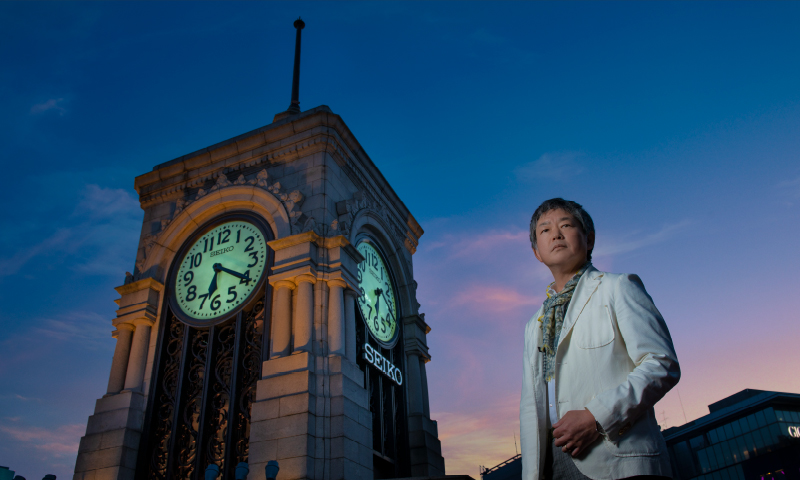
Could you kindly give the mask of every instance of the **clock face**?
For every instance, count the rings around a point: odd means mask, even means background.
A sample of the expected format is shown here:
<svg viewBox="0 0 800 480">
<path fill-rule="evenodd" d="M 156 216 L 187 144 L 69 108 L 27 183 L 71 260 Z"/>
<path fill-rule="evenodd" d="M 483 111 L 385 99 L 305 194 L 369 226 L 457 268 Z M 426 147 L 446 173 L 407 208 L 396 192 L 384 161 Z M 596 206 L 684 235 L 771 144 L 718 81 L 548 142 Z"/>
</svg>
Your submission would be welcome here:
<svg viewBox="0 0 800 480">
<path fill-rule="evenodd" d="M 244 304 L 259 284 L 264 274 L 268 256 L 266 240 L 261 230 L 251 222 L 240 220 L 230 220 L 219 224 L 198 238 L 189 247 L 181 260 L 174 278 L 174 289 L 173 306 L 179 308 L 183 321 L 198 326 L 212 325 L 216 320 L 229 314 Z"/>
<path fill-rule="evenodd" d="M 392 281 L 383 258 L 372 244 L 362 241 L 356 248 L 366 260 L 359 264 L 358 273 L 358 279 L 361 295 L 358 301 L 359 307 L 368 328 L 373 337 L 385 347 L 391 347 L 396 340 L 398 335 L 397 309 Z"/>
</svg>

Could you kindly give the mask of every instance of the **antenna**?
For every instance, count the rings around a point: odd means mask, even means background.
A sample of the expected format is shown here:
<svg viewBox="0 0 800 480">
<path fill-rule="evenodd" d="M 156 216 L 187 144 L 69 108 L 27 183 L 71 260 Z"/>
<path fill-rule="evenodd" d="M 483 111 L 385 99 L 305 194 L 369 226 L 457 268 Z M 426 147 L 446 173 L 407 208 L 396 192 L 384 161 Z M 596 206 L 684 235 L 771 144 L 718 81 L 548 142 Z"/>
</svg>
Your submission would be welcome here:
<svg viewBox="0 0 800 480">
<path fill-rule="evenodd" d="M 683 415 L 684 421 L 684 423 L 687 423 L 685 412 L 679 390 L 680 389 L 676 388 L 676 391 L 678 395 Z"/>
<path fill-rule="evenodd" d="M 516 437 L 515 432 L 513 432 L 514 437 L 515 451 L 515 455 L 518 455 L 519 453 L 518 451 Z"/>
<path fill-rule="evenodd" d="M 296 37 L 295 52 L 293 76 L 291 100 L 290 107 L 286 110 L 291 114 L 295 114 L 300 113 L 299 90 L 300 65 L 301 45 L 301 32 L 305 25 L 305 24 L 300 17 L 294 22 L 293 26 L 296 28 Z"/>
</svg>

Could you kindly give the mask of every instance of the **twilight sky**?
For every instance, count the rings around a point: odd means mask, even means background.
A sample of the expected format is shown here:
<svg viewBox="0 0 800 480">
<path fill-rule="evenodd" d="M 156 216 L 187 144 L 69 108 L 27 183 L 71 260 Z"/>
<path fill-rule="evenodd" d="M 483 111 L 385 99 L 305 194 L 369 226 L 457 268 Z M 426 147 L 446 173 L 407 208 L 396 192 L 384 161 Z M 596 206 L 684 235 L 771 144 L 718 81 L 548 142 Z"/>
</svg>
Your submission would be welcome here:
<svg viewBox="0 0 800 480">
<path fill-rule="evenodd" d="M 419 299 L 432 331 L 428 336 L 433 362 L 427 363 L 432 415 L 438 422 L 448 474 L 478 475 L 478 465 L 492 466 L 514 455 L 518 418 L 523 326 L 542 301 L 549 274 L 530 251 L 527 229 L 532 212 L 541 201 L 558 195 L 584 204 L 598 228 L 594 264 L 602 270 L 638 273 L 669 325 L 683 371 L 682 382 L 655 407 L 662 426 L 675 426 L 708 413 L 706 405 L 745 388 L 800 392 L 798 341 L 800 337 L 800 241 L 800 3 L 522 3 L 428 3 L 0 2 L 0 159 L 6 180 L 0 192 L 0 439 L 0 463 L 33 480 L 53 472 L 61 480 L 71 479 L 79 439 L 97 398 L 104 394 L 115 341 L 110 336 L 117 287 L 133 267 L 142 215 L 133 186 L 134 177 L 163 162 L 267 124 L 289 105 L 295 18 L 305 19 L 300 97 L 302 110 L 325 104 L 341 116 L 425 230 L 414 259 Z"/>
</svg>

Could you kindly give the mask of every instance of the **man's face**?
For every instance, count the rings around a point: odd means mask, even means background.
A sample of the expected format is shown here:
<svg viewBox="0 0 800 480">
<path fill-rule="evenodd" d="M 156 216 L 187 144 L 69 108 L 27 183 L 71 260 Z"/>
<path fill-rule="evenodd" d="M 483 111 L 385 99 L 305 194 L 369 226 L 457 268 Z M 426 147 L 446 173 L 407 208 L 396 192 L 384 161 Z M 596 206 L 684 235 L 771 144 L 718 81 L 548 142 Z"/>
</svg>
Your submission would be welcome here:
<svg viewBox="0 0 800 480">
<path fill-rule="evenodd" d="M 587 238 L 576 219 L 572 215 L 561 209 L 547 211 L 538 221 L 536 227 L 537 246 L 534 250 L 536 258 L 550 268 L 556 267 L 561 270 L 576 270 L 586 262 L 588 250 L 594 246 L 594 237 Z"/>
</svg>

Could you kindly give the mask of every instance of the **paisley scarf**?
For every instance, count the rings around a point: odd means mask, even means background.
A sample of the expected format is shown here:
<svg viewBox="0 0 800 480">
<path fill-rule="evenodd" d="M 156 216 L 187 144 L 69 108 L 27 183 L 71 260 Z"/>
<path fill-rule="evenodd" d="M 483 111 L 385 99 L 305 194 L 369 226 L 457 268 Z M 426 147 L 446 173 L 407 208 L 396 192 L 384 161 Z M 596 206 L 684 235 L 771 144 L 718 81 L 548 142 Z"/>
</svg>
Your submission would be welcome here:
<svg viewBox="0 0 800 480">
<path fill-rule="evenodd" d="M 544 355 L 544 367 L 545 381 L 548 382 L 554 378 L 556 348 L 560 336 L 565 314 L 573 295 L 575 288 L 583 274 L 592 264 L 587 261 L 566 284 L 561 292 L 556 292 L 554 288 L 555 282 L 547 286 L 547 298 L 543 305 L 543 313 L 538 319 L 542 333 L 542 346 L 538 348 Z"/>
</svg>

